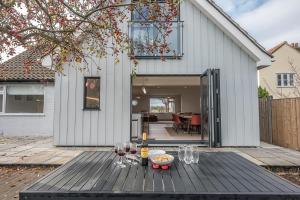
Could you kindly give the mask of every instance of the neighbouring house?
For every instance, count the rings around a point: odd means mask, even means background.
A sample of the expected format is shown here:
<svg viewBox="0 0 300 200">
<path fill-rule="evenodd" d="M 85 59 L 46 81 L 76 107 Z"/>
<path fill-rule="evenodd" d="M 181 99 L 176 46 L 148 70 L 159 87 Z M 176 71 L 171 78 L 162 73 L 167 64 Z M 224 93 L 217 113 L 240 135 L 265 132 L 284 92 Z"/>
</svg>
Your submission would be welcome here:
<svg viewBox="0 0 300 200">
<path fill-rule="evenodd" d="M 287 42 L 283 42 L 269 50 L 269 53 L 273 55 L 273 61 L 270 67 L 264 68 L 259 68 L 259 85 L 264 88 L 266 88 L 269 93 L 274 99 L 287 98 L 300 97 L 300 53 L 300 49 L 298 43 L 294 43 L 290 44 Z"/>
<path fill-rule="evenodd" d="M 55 71 L 43 66 L 37 62 L 38 56 L 33 50 L 28 50 L 19 54 L 0 65 L 0 134 L 6 136 L 53 136 L 53 124 L 54 102 L 54 85 Z M 28 68 L 25 68 L 25 63 L 28 63 Z"/>
<path fill-rule="evenodd" d="M 166 144 L 193 143 L 211 146 L 259 146 L 260 142 L 259 132 L 257 86 L 257 67 L 264 67 L 271 64 L 271 55 L 211 0 L 187 0 L 180 3 L 180 12 L 177 19 L 173 23 L 173 31 L 169 38 L 170 46 L 177 56 L 165 54 L 166 60 L 162 61 L 159 56 L 135 47 L 135 52 L 139 61 L 136 71 L 137 77 L 131 77 L 131 63 L 127 53 L 122 54 L 120 63 L 115 63 L 112 57 L 105 59 L 93 58 L 88 72 L 80 72 L 66 63 L 65 67 L 64 76 L 56 75 L 55 82 L 54 139 L 54 144 L 58 146 L 86 146 L 113 145 L 118 142 L 133 141 L 139 141 L 142 131 L 148 132 L 150 144 Z M 128 22 L 130 35 L 135 43 L 142 43 L 146 41 L 145 37 L 155 38 L 153 34 L 159 34 L 152 25 L 150 21 L 142 21 L 138 11 L 131 13 L 132 22 Z M 101 66 L 101 70 L 96 69 Z"/>
</svg>

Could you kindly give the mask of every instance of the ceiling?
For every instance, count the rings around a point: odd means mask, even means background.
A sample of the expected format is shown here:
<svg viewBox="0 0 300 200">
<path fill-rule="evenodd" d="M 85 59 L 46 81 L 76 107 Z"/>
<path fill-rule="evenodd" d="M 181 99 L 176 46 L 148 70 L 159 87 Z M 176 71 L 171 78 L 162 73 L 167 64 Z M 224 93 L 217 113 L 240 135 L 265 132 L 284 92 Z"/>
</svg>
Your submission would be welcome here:
<svg viewBox="0 0 300 200">
<path fill-rule="evenodd" d="M 184 86 L 199 86 L 200 84 L 200 76 L 138 76 L 134 78 L 132 84 L 134 86 Z"/>
</svg>

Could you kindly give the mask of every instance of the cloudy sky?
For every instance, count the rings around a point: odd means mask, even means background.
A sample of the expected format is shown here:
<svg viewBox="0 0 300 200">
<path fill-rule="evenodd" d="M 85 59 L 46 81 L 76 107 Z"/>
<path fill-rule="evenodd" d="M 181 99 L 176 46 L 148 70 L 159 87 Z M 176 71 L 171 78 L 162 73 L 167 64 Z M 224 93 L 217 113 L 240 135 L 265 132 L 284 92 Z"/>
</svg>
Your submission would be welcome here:
<svg viewBox="0 0 300 200">
<path fill-rule="evenodd" d="M 229 14 L 245 29 L 261 43 L 267 49 L 272 47 L 283 41 L 294 42 L 300 42 L 300 0 L 214 0 L 218 4 Z"/>
</svg>

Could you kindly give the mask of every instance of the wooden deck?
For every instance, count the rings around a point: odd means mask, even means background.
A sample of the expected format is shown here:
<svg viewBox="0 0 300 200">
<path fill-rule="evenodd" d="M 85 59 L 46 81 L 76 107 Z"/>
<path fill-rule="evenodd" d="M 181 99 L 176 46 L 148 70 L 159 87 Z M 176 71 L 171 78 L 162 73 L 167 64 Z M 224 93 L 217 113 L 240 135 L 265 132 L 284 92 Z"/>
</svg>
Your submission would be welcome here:
<svg viewBox="0 0 300 200">
<path fill-rule="evenodd" d="M 66 164 L 57 169 L 34 184 L 24 191 L 20 193 L 20 200 L 79 200 L 114 199 L 141 199 L 145 200 L 162 199 L 268 199 L 300 199 L 300 187 L 289 182 L 256 165 L 234 153 L 208 153 L 200 154 L 200 159 L 199 164 L 186 165 L 176 159 L 174 164 L 169 171 L 155 170 L 150 167 L 145 168 L 139 165 L 131 166 L 121 169 L 112 164 L 117 158 L 114 153 L 110 152 L 84 152 Z"/>
</svg>

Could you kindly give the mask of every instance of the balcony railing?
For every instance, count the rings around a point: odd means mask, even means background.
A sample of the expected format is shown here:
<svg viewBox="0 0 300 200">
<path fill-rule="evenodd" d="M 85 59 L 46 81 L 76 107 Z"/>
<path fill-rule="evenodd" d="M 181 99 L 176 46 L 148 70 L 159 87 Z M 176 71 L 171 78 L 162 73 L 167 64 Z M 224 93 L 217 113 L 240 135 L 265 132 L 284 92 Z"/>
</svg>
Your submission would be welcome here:
<svg viewBox="0 0 300 200">
<path fill-rule="evenodd" d="M 183 26 L 183 22 L 172 22 L 171 26 L 172 32 L 166 37 L 169 50 L 162 53 L 160 51 L 159 45 L 154 44 L 163 44 L 163 29 L 158 28 L 159 24 L 156 22 L 143 22 L 137 21 L 135 22 L 129 22 L 129 32 L 132 43 L 132 51 L 136 58 L 160 58 L 161 56 L 169 58 L 180 58 L 183 54 L 182 50 Z"/>
</svg>

